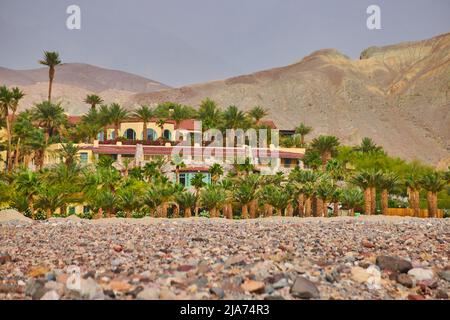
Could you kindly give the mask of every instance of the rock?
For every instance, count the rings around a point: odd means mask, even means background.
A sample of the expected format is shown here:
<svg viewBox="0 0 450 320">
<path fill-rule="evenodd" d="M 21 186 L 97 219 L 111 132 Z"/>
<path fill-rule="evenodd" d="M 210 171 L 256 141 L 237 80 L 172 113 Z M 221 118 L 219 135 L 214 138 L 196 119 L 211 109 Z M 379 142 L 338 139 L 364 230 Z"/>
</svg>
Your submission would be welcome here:
<svg viewBox="0 0 450 320">
<path fill-rule="evenodd" d="M 365 240 L 363 240 L 361 244 L 362 244 L 363 247 L 368 248 L 374 248 L 375 246 L 372 242 Z"/>
<path fill-rule="evenodd" d="M 281 279 L 276 282 L 272 284 L 272 287 L 275 289 L 279 289 L 285 287 L 287 287 L 289 284 L 286 278 L 283 278 Z"/>
<path fill-rule="evenodd" d="M 225 266 L 227 267 L 237 265 L 244 265 L 245 263 L 245 256 L 241 255 L 238 255 L 231 257 L 225 262 Z"/>
<path fill-rule="evenodd" d="M 417 268 L 413 268 L 408 271 L 408 275 L 412 277 L 417 281 L 431 280 L 435 277 L 434 272 L 430 269 Z"/>
<path fill-rule="evenodd" d="M 265 286 L 264 282 L 251 280 L 245 280 L 241 285 L 242 290 L 252 293 L 259 293 L 263 292 Z"/>
<path fill-rule="evenodd" d="M 28 272 L 28 276 L 31 277 L 37 278 L 45 276 L 50 270 L 48 268 L 41 266 L 37 266 L 39 267 L 34 267 Z"/>
<path fill-rule="evenodd" d="M 425 297 L 421 295 L 413 294 L 409 294 L 407 298 L 409 299 L 407 300 L 425 300 Z"/>
<path fill-rule="evenodd" d="M 93 278 L 89 278 L 87 279 L 81 279 L 79 284 L 79 288 L 77 290 L 76 286 L 71 286 L 72 289 L 80 294 L 82 298 L 93 300 L 102 299 L 104 298 L 104 296 L 102 288 L 96 282 Z"/>
<path fill-rule="evenodd" d="M 412 269 L 412 263 L 404 259 L 398 257 L 388 256 L 378 256 L 376 259 L 376 265 L 382 270 L 388 270 L 395 271 L 401 273 L 405 273 Z"/>
<path fill-rule="evenodd" d="M 449 282 L 450 282 L 450 270 L 444 270 L 439 272 L 439 276 L 440 278 L 445 280 Z"/>
<path fill-rule="evenodd" d="M 117 245 L 113 245 L 113 250 L 119 253 L 122 252 L 123 248 L 122 245 L 116 244 Z"/>
<path fill-rule="evenodd" d="M 276 295 L 269 295 L 265 297 L 264 296 L 264 300 L 285 300 L 282 296 Z"/>
<path fill-rule="evenodd" d="M 399 283 L 404 286 L 408 288 L 412 288 L 414 286 L 414 282 L 412 278 L 408 275 L 403 273 L 402 274 L 398 274 L 396 279 L 398 283 Z"/>
<path fill-rule="evenodd" d="M 180 265 L 177 269 L 177 271 L 182 272 L 186 272 L 191 270 L 195 268 L 195 266 L 189 265 Z"/>
<path fill-rule="evenodd" d="M 30 279 L 27 283 L 25 289 L 25 294 L 30 297 L 34 300 L 40 300 L 44 295 L 47 291 L 47 290 L 44 286 L 44 282 L 40 280 Z"/>
<path fill-rule="evenodd" d="M 359 283 L 366 283 L 369 278 L 371 275 L 364 269 L 360 267 L 353 267 L 351 270 L 351 279 Z"/>
<path fill-rule="evenodd" d="M 223 289 L 218 287 L 212 287 L 210 290 L 211 293 L 215 295 L 220 299 L 223 299 L 225 295 L 225 293 Z"/>
<path fill-rule="evenodd" d="M 366 284 L 368 288 L 368 289 L 375 290 L 379 290 L 381 287 L 381 273 L 377 266 L 373 265 L 370 265 L 366 270 L 366 272 L 371 276 L 367 279 Z"/>
<path fill-rule="evenodd" d="M 171 291 L 168 289 L 162 289 L 160 292 L 159 299 L 164 300 L 174 300 L 176 299 L 176 295 Z"/>
<path fill-rule="evenodd" d="M 320 297 L 320 293 L 318 289 L 314 283 L 303 277 L 297 277 L 290 291 L 292 296 L 303 299 L 319 298 Z"/>
<path fill-rule="evenodd" d="M 12 261 L 12 259 L 10 255 L 6 253 L 0 253 L 0 265 L 2 265 Z"/>
<path fill-rule="evenodd" d="M 60 295 L 54 290 L 50 290 L 43 295 L 40 300 L 58 300 L 60 299 Z"/>
<path fill-rule="evenodd" d="M 448 294 L 444 291 L 442 290 L 438 290 L 435 297 L 438 299 L 449 299 L 449 298 Z"/>
<path fill-rule="evenodd" d="M 45 284 L 45 288 L 49 290 L 54 291 L 58 293 L 58 295 L 62 296 L 64 294 L 65 286 L 64 284 L 54 281 L 50 281 L 46 283 Z"/>
<path fill-rule="evenodd" d="M 128 283 L 128 282 L 116 280 L 112 280 L 109 284 L 110 289 L 116 292 L 128 292 L 132 290 L 133 286 Z"/>
<path fill-rule="evenodd" d="M 137 299 L 140 300 L 158 300 L 160 296 L 160 292 L 159 289 L 155 288 L 154 288 L 149 287 L 145 288 L 137 294 Z"/>
</svg>

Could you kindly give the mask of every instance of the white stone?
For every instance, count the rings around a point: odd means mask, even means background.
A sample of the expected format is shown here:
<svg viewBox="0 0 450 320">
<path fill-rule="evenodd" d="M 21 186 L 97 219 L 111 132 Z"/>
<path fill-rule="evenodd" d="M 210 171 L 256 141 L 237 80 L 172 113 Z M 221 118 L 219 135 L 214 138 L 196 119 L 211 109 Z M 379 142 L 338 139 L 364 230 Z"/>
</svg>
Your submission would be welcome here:
<svg viewBox="0 0 450 320">
<path fill-rule="evenodd" d="M 408 275 L 412 276 L 413 277 L 418 281 L 429 280 L 433 279 L 435 277 L 434 272 L 430 269 L 418 268 L 414 268 L 408 271 Z"/>
</svg>

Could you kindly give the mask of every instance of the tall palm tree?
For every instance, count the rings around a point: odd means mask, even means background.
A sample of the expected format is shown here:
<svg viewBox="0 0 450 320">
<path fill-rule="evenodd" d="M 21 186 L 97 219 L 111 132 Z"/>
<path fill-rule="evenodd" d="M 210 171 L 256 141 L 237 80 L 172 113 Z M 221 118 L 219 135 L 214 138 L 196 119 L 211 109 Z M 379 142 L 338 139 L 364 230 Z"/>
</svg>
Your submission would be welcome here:
<svg viewBox="0 0 450 320">
<path fill-rule="evenodd" d="M 252 119 L 253 119 L 256 125 L 259 125 L 261 119 L 268 115 L 268 111 L 259 106 L 254 106 L 252 109 L 247 112 L 247 115 Z"/>
<path fill-rule="evenodd" d="M 118 104 L 119 103 L 112 103 L 109 108 L 108 110 L 110 122 L 114 125 L 114 131 L 115 139 L 119 139 L 119 131 L 120 123 L 124 121 L 129 115 L 129 112 Z"/>
<path fill-rule="evenodd" d="M 147 123 L 152 119 L 153 115 L 153 111 L 150 107 L 146 105 L 142 105 L 134 112 L 134 116 L 141 120 L 143 123 L 143 139 L 144 141 L 148 141 L 147 127 Z"/>
<path fill-rule="evenodd" d="M 382 172 L 372 169 L 370 170 L 363 170 L 356 174 L 351 180 L 352 183 L 357 186 L 364 190 L 364 194 L 365 212 L 366 215 L 370 215 L 374 213 L 376 205 L 375 201 L 376 197 L 376 193 L 375 189 Z"/>
<path fill-rule="evenodd" d="M 328 201 L 332 200 L 333 196 L 336 191 L 336 187 L 326 178 L 322 180 L 321 180 L 317 187 L 317 195 L 322 201 L 322 208 L 318 208 L 318 212 L 319 216 L 326 217 L 328 214 L 328 205 L 327 207 Z"/>
<path fill-rule="evenodd" d="M 309 134 L 313 130 L 312 127 L 308 126 L 301 122 L 299 126 L 295 128 L 295 133 L 300 135 L 301 139 L 301 145 L 304 146 L 305 144 L 305 136 Z"/>
<path fill-rule="evenodd" d="M 220 178 L 224 173 L 223 168 L 220 164 L 216 163 L 214 163 L 208 170 L 211 176 L 212 183 L 215 184 L 217 183 Z"/>
<path fill-rule="evenodd" d="M 7 146 L 7 150 L 6 169 L 8 172 L 11 168 L 10 164 L 11 148 L 11 126 L 10 122 L 11 120 L 9 116 L 9 111 L 13 102 L 13 96 L 11 91 L 5 86 L 0 86 L 0 118 L 4 116 L 6 124 Z"/>
<path fill-rule="evenodd" d="M 195 113 L 195 110 L 191 107 L 178 104 L 175 104 L 171 110 L 170 117 L 172 119 L 175 121 L 177 127 L 179 126 L 182 120 L 185 120 L 194 117 Z"/>
<path fill-rule="evenodd" d="M 97 119 L 96 121 L 103 129 L 103 140 L 106 141 L 108 140 L 108 127 L 112 122 L 110 110 L 108 106 L 109 105 L 106 105 L 102 104 L 97 115 Z M 96 114 L 91 115 L 94 117 L 95 115 Z"/>
<path fill-rule="evenodd" d="M 49 68 L 49 81 L 48 98 L 48 102 L 52 102 L 51 101 L 52 86 L 55 75 L 55 68 L 56 66 L 61 64 L 61 61 L 57 52 L 54 52 L 44 51 L 44 58 L 38 62 L 42 65 L 48 66 Z"/>
<path fill-rule="evenodd" d="M 225 129 L 235 129 L 244 128 L 248 127 L 247 120 L 244 113 L 235 106 L 234 105 L 230 105 L 224 112 L 223 114 L 224 124 Z"/>
<path fill-rule="evenodd" d="M 220 110 L 214 101 L 208 98 L 207 98 L 201 102 L 198 112 L 198 116 L 202 123 L 203 130 L 207 130 L 213 128 L 218 128 L 222 120 L 222 114 Z"/>
<path fill-rule="evenodd" d="M 398 180 L 398 176 L 392 172 L 382 172 L 378 180 L 378 186 L 381 190 L 381 210 L 383 215 L 387 215 L 388 207 L 389 192 L 393 190 Z"/>
<path fill-rule="evenodd" d="M 312 148 L 320 153 L 322 162 L 322 165 L 324 169 L 327 163 L 331 158 L 334 153 L 336 153 L 338 147 L 340 143 L 338 138 L 334 136 L 323 136 L 323 135 L 316 138 L 312 141 L 311 146 Z"/>
<path fill-rule="evenodd" d="M 423 189 L 427 191 L 427 201 L 429 217 L 436 218 L 438 217 L 437 210 L 438 210 L 437 201 L 437 193 L 441 191 L 448 183 L 443 179 L 443 175 L 439 172 L 435 171 L 434 172 L 428 173 L 423 176 L 421 180 L 421 184 Z"/>
<path fill-rule="evenodd" d="M 99 105 L 103 103 L 105 101 L 99 96 L 94 94 L 90 94 L 89 96 L 88 94 L 84 100 L 85 103 L 90 105 L 91 106 L 91 110 L 95 110 L 97 105 Z"/>
</svg>

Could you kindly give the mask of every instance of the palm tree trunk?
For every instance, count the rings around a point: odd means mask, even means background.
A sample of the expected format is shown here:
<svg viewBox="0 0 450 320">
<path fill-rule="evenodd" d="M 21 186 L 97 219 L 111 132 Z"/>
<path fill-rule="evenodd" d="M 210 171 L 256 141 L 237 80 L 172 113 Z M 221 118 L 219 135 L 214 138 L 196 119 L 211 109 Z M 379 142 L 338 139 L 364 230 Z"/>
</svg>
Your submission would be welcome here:
<svg viewBox="0 0 450 320">
<path fill-rule="evenodd" d="M 20 138 L 19 136 L 16 146 L 14 164 L 14 168 L 17 168 L 19 164 L 20 148 Z"/>
<path fill-rule="evenodd" d="M 7 171 L 10 172 L 11 170 L 11 147 L 12 142 L 11 141 L 11 127 L 8 110 L 6 113 L 6 120 L 5 118 L 7 130 L 6 131 L 8 144 L 7 149 Z"/>
<path fill-rule="evenodd" d="M 294 210 L 292 205 L 293 204 L 289 202 L 286 208 L 285 215 L 285 216 L 289 217 L 293 217 L 293 210 Z"/>
<path fill-rule="evenodd" d="M 324 216 L 323 207 L 323 200 L 318 197 L 317 196 L 315 200 L 316 204 L 316 212 L 315 216 L 318 217 L 322 217 Z"/>
<path fill-rule="evenodd" d="M 52 210 L 51 209 L 47 209 L 46 212 L 46 216 L 47 220 L 51 218 L 52 214 Z"/>
<path fill-rule="evenodd" d="M 28 207 L 30 211 L 31 215 L 31 217 L 34 221 L 35 217 L 35 213 L 33 201 L 32 197 L 31 195 L 28 199 Z"/>
<path fill-rule="evenodd" d="M 322 216 L 324 217 L 328 217 L 328 205 L 325 199 L 322 199 Z"/>
<path fill-rule="evenodd" d="M 364 194 L 364 201 L 365 213 L 366 215 L 370 215 L 372 211 L 371 210 L 371 190 L 369 187 L 365 189 Z"/>
<path fill-rule="evenodd" d="M 146 142 L 148 141 L 147 128 L 147 124 L 146 119 L 144 119 L 143 130 L 143 141 L 147 141 Z"/>
<path fill-rule="evenodd" d="M 117 140 L 119 136 L 119 125 L 117 124 L 115 124 L 114 133 L 114 138 L 117 142 Z"/>
<path fill-rule="evenodd" d="M 163 203 L 162 206 L 161 214 L 163 218 L 167 218 L 167 212 L 168 208 L 167 207 L 167 203 Z"/>
<path fill-rule="evenodd" d="M 299 194 L 297 201 L 298 203 L 298 212 L 300 217 L 304 216 L 304 196 L 303 194 Z"/>
<path fill-rule="evenodd" d="M 280 208 L 276 208 L 276 216 L 281 217 L 282 215 L 282 209 Z"/>
<path fill-rule="evenodd" d="M 175 218 L 179 218 L 179 207 L 175 205 L 173 212 L 173 217 Z"/>
<path fill-rule="evenodd" d="M 66 216 L 67 212 L 67 204 L 66 206 L 65 204 L 61 206 L 60 209 L 60 215 L 62 216 Z"/>
<path fill-rule="evenodd" d="M 376 188 L 374 187 L 372 187 L 370 192 L 371 194 L 371 214 L 374 215 L 376 214 Z"/>
<path fill-rule="evenodd" d="M 383 189 L 381 195 L 381 208 L 383 216 L 388 214 L 388 202 L 389 194 L 387 189 Z"/>
<path fill-rule="evenodd" d="M 333 216 L 336 217 L 339 215 L 339 204 L 338 202 L 334 202 L 333 205 Z"/>
<path fill-rule="evenodd" d="M 255 199 L 251 201 L 249 205 L 250 218 L 253 219 L 257 218 L 256 217 L 257 205 L 257 200 Z"/>
<path fill-rule="evenodd" d="M 55 71 L 54 67 L 50 67 L 49 70 L 49 82 L 48 97 L 48 101 L 51 102 L 52 87 Z"/>
<path fill-rule="evenodd" d="M 305 203 L 305 212 L 304 216 L 306 217 L 310 217 L 312 213 L 311 202 L 311 198 L 306 198 Z"/>
<path fill-rule="evenodd" d="M 242 207 L 242 218 L 244 219 L 248 219 L 248 205 L 246 204 L 245 203 Z"/>
<path fill-rule="evenodd" d="M 428 191 L 427 194 L 428 215 L 428 217 L 432 218 L 436 218 L 437 216 L 437 193 L 430 191 Z"/>
<path fill-rule="evenodd" d="M 326 151 L 321 154 L 322 166 L 325 171 L 325 168 L 327 163 L 331 158 L 331 152 L 327 151 Z"/>
<path fill-rule="evenodd" d="M 184 217 L 186 218 L 190 218 L 192 216 L 191 209 L 192 208 L 188 207 L 184 209 Z"/>
<path fill-rule="evenodd" d="M 418 217 L 420 216 L 420 192 L 418 190 L 414 190 L 414 196 L 413 194 L 414 200 L 414 205 L 413 203 L 414 213 L 417 218 Z"/>
<path fill-rule="evenodd" d="M 126 211 L 125 209 L 126 217 L 127 218 L 131 218 L 132 217 L 131 214 L 131 210 L 127 209 Z"/>
</svg>

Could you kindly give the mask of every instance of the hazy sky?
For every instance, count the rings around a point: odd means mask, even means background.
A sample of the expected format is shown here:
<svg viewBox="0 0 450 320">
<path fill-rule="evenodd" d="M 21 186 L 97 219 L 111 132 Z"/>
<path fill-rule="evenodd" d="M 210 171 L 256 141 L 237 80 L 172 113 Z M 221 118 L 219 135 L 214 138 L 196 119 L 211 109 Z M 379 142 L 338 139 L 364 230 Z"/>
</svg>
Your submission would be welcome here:
<svg viewBox="0 0 450 320">
<path fill-rule="evenodd" d="M 36 68 L 43 50 L 58 50 L 64 62 L 82 62 L 138 74 L 174 86 L 219 79 L 292 63 L 318 49 L 335 48 L 356 59 L 362 50 L 373 45 L 383 45 L 412 40 L 424 39 L 450 31 L 450 0 L 444 0 L 226 0 L 32 0 L 0 0 L 0 66 L 18 69 Z M 381 7 L 382 30 L 368 30 L 366 26 L 366 8 L 374 3 Z M 71 3 L 81 7 L 81 30 L 67 30 L 66 25 L 66 9 Z"/>
</svg>

